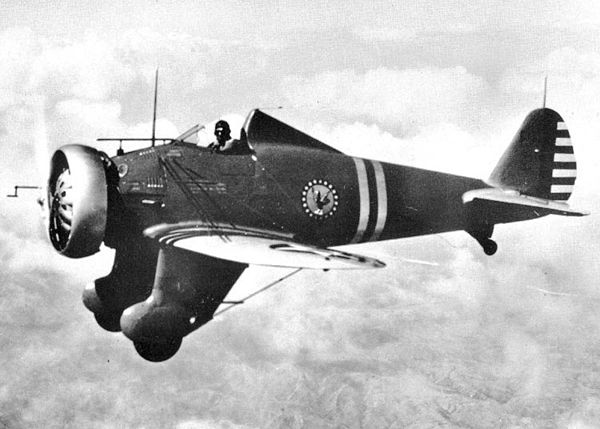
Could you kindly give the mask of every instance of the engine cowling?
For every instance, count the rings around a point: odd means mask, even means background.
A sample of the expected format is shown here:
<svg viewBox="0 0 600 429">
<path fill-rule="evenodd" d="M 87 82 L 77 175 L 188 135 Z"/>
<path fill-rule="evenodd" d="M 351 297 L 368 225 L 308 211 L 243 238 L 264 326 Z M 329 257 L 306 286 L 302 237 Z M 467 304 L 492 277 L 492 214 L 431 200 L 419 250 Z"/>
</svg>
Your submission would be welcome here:
<svg viewBox="0 0 600 429">
<path fill-rule="evenodd" d="M 49 235 L 53 246 L 62 255 L 73 258 L 82 258 L 96 253 L 104 238 L 106 230 L 108 207 L 108 192 L 106 166 L 110 159 L 95 149 L 87 146 L 79 145 L 66 145 L 57 150 L 52 157 L 48 185 L 49 229 Z"/>
</svg>

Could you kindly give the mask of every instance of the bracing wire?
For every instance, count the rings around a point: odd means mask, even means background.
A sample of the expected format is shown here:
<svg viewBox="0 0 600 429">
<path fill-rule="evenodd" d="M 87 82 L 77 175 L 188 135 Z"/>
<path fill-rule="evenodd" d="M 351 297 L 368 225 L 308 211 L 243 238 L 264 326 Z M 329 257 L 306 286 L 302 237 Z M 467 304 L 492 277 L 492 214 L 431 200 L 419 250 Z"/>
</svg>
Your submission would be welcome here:
<svg viewBox="0 0 600 429">
<path fill-rule="evenodd" d="M 272 224 L 278 226 L 281 230 L 285 230 L 285 227 L 278 222 L 272 217 L 266 215 L 259 210 L 242 201 L 241 199 L 229 194 L 225 195 L 261 218 L 266 220 Z M 189 168 L 185 168 L 189 175 L 194 175 L 202 180 L 204 178 L 196 171 Z M 210 199 L 209 195 L 206 197 Z M 216 206 L 220 209 L 218 205 Z M 217 204 L 213 202 L 213 204 Z"/>
<path fill-rule="evenodd" d="M 204 187 L 202 183 L 198 182 L 192 175 L 193 173 L 197 177 L 201 179 L 205 179 L 203 176 L 193 170 L 180 165 L 175 159 L 173 162 L 181 171 L 185 173 L 192 183 L 194 183 L 201 191 L 206 198 L 220 213 L 226 220 L 228 217 L 224 210 L 222 208 L 209 194 Z M 226 223 L 227 223 L 234 229 L 236 229 L 236 225 L 228 219 Z"/>
<path fill-rule="evenodd" d="M 247 301 L 253 297 L 273 287 L 296 274 L 302 270 L 302 268 L 297 268 L 276 280 L 268 284 L 257 291 L 256 291 L 239 301 L 239 303 L 232 304 L 228 306 L 221 310 L 214 313 L 213 317 L 220 315 L 238 305 Z"/>
<path fill-rule="evenodd" d="M 197 200 L 197 198 L 185 185 L 181 177 L 169 162 L 163 158 L 159 158 L 159 160 L 169 175 L 174 178 L 175 182 L 179 187 L 184 194 L 190 201 L 200 216 L 202 221 L 205 222 L 212 227 L 216 227 L 215 223 L 210 219 L 210 217 L 202 207 L 201 202 Z"/>
</svg>

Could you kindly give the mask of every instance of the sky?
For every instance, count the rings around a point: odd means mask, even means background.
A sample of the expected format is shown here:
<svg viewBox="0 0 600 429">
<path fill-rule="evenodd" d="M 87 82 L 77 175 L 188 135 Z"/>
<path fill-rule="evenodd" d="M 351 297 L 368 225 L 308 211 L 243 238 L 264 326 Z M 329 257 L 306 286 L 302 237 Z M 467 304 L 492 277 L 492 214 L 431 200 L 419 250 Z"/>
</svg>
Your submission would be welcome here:
<svg viewBox="0 0 600 429">
<path fill-rule="evenodd" d="M 593 1 L 388 1 L 357 2 L 219 1 L 26 2 L 5 0 L 0 25 L 0 178 L 8 195 L 14 184 L 36 184 L 45 179 L 48 154 L 65 143 L 89 144 L 114 155 L 116 148 L 94 142 L 99 137 L 151 135 L 153 70 L 160 68 L 157 135 L 172 138 L 194 125 L 233 115 L 241 118 L 256 107 L 349 154 L 486 179 L 528 112 L 542 105 L 544 76 L 548 76 L 547 106 L 559 111 L 569 126 L 578 162 L 578 179 L 570 204 L 593 213 L 585 218 L 555 217 L 496 227 L 497 254 L 487 258 L 472 237 L 460 232 L 355 246 L 347 249 L 385 260 L 387 268 L 365 272 L 302 272 L 187 336 L 177 356 L 161 364 L 150 364 L 139 357 L 126 337 L 101 330 L 80 301 L 84 285 L 110 271 L 113 254 L 108 249 L 81 261 L 57 256 L 46 239 L 35 192 L 2 201 L 0 223 L 0 379 L 0 427 L 175 428 L 182 429 L 307 427 L 600 428 L 600 294 L 598 290 L 600 243 L 600 180 L 600 7 Z M 231 293 L 241 295 L 286 274 L 285 270 L 250 268 Z M 433 262 L 438 265 L 406 264 L 406 258 Z"/>
</svg>

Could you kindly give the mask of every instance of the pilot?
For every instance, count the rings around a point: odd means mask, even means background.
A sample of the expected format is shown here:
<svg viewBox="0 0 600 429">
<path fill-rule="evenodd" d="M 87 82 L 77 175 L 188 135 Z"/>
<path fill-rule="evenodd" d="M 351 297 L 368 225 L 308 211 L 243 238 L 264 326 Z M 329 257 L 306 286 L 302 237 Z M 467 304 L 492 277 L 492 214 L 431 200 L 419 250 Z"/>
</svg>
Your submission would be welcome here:
<svg viewBox="0 0 600 429">
<path fill-rule="evenodd" d="M 222 153 L 235 153 L 238 151 L 239 141 L 231 137 L 231 131 L 228 122 L 223 120 L 219 120 L 215 125 L 215 129 L 214 133 L 216 140 L 207 147 L 213 152 Z"/>
</svg>

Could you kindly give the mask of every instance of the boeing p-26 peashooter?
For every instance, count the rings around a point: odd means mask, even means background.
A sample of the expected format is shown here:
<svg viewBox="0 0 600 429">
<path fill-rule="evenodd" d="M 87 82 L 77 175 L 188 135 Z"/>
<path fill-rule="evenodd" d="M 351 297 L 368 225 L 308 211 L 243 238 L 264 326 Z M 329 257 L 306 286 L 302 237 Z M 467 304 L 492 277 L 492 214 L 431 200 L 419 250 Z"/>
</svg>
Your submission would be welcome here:
<svg viewBox="0 0 600 429">
<path fill-rule="evenodd" d="M 48 184 L 49 234 L 54 248 L 66 257 L 79 258 L 94 254 L 102 243 L 116 250 L 113 271 L 86 287 L 82 300 L 101 326 L 110 331 L 121 331 L 133 341 L 138 354 L 150 361 L 164 361 L 176 353 L 184 337 L 210 320 L 244 270 L 250 265 L 320 269 L 381 268 L 385 264 L 375 259 L 330 248 L 339 245 L 394 239 L 463 229 L 478 241 L 487 255 L 495 254 L 498 245 L 491 239 L 494 225 L 554 215 L 583 216 L 566 204 L 576 180 L 576 164 L 569 132 L 560 114 L 544 107 L 529 114 L 487 182 L 454 175 L 348 156 L 258 110 L 251 111 L 232 150 L 220 150 L 222 146 L 202 147 L 185 141 L 194 130 L 158 146 L 153 138 L 149 147 L 111 157 L 89 146 L 65 145 L 53 154 Z"/>
</svg>

